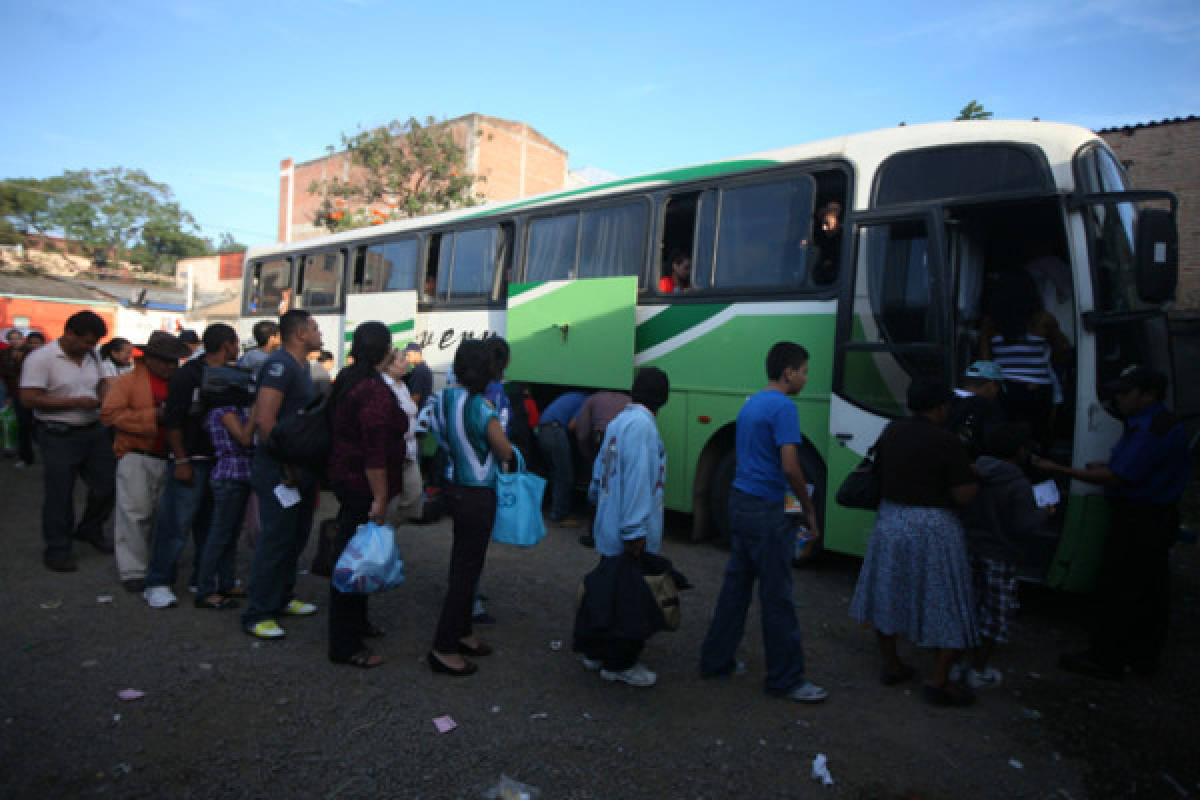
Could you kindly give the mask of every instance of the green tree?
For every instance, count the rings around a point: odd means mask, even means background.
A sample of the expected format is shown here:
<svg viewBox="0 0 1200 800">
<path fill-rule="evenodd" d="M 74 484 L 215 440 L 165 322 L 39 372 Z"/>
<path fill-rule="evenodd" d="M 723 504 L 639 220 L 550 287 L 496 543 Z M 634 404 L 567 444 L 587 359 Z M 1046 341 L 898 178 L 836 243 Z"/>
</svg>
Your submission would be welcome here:
<svg viewBox="0 0 1200 800">
<path fill-rule="evenodd" d="M 955 119 L 956 121 L 967 120 L 986 120 L 993 118 L 993 112 L 985 110 L 984 106 L 975 100 L 972 100 L 960 110 L 959 114 Z"/>
<path fill-rule="evenodd" d="M 51 199 L 64 189 L 64 181 L 60 177 L 45 179 L 21 178 L 0 181 L 0 242 L 7 244 L 23 243 L 29 234 L 46 234 L 55 228 L 54 216 L 51 207 Z"/>
<path fill-rule="evenodd" d="M 206 239 L 183 230 L 178 226 L 166 220 L 149 220 L 142 229 L 137 243 L 129 250 L 128 260 L 145 270 L 169 274 L 173 272 L 178 259 L 208 255 L 212 253 L 211 243 Z"/>
<path fill-rule="evenodd" d="M 313 222 L 333 232 L 475 204 L 482 199 L 471 191 L 478 177 L 467 171 L 465 151 L 454 140 L 448 127 L 429 116 L 423 124 L 414 117 L 403 123 L 396 119 L 384 126 L 360 131 L 352 136 L 341 135 L 342 145 L 352 164 L 350 181 L 335 178 L 311 183 L 307 191 L 320 197 L 321 203 L 314 215 Z M 337 150 L 331 145 L 328 149 L 332 155 Z"/>
</svg>

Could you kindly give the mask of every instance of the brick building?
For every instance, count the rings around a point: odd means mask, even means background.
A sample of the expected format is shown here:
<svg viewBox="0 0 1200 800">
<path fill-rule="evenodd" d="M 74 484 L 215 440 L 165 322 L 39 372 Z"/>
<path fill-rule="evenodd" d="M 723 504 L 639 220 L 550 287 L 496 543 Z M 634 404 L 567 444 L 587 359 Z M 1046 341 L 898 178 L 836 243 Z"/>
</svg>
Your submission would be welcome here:
<svg viewBox="0 0 1200 800">
<path fill-rule="evenodd" d="M 1175 193 L 1179 202 L 1178 216 L 1180 271 L 1176 309 L 1192 311 L 1200 310 L 1200 116 L 1192 116 L 1106 129 L 1097 132 L 1107 143 L 1125 166 L 1135 187 L 1170 190 Z"/>
<path fill-rule="evenodd" d="M 473 113 L 441 123 L 448 128 L 456 143 L 464 149 L 468 171 L 480 177 L 473 190 L 489 201 L 503 201 L 560 189 L 566 185 L 568 173 L 567 152 L 525 123 Z M 282 160 L 280 176 L 278 241 L 295 241 L 323 234 L 325 230 L 311 224 L 320 203 L 319 196 L 307 192 L 311 183 L 338 177 L 346 181 L 353 175 L 349 157 L 344 151 L 296 165 L 290 158 Z"/>
</svg>

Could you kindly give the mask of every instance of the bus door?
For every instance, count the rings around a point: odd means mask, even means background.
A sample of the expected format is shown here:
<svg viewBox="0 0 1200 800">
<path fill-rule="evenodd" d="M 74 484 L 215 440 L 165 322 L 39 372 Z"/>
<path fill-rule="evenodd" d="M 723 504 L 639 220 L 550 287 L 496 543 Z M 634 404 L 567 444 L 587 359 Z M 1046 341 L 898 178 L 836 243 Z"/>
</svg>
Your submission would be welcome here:
<svg viewBox="0 0 1200 800">
<path fill-rule="evenodd" d="M 636 274 L 616 277 L 519 283 L 508 284 L 507 336 L 513 354 L 507 374 L 510 379 L 532 383 L 583 386 L 627 391 L 632 384 L 638 279 Z"/>
<path fill-rule="evenodd" d="M 909 207 L 905 210 L 860 214 L 852 218 L 855 268 L 843 287 L 838 312 L 833 388 L 830 410 L 831 446 L 827 455 L 826 546 L 835 551 L 864 554 L 874 517 L 870 512 L 843 508 L 836 503 L 836 492 L 847 474 L 859 463 L 891 419 L 907 415 L 905 394 L 916 376 L 951 380 L 952 330 L 944 231 L 940 207 Z"/>
<path fill-rule="evenodd" d="M 354 329 L 363 322 L 374 320 L 384 323 L 391 333 L 393 348 L 402 348 L 415 338 L 415 329 L 417 301 L 417 267 L 420 241 L 413 237 L 379 242 L 360 247 L 356 250 L 351 283 L 351 290 L 346 299 L 346 323 L 339 337 L 344 354 L 349 352 Z"/>
</svg>

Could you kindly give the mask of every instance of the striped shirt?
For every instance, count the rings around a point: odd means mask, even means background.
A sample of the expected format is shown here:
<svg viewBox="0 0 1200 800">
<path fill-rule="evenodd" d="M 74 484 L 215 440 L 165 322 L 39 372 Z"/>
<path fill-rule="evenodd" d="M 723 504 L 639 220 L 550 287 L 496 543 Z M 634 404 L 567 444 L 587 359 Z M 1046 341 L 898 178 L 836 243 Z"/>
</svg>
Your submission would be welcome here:
<svg viewBox="0 0 1200 800">
<path fill-rule="evenodd" d="M 446 387 L 434 396 L 432 406 L 421 416 L 429 418 L 429 428 L 449 454 L 453 481 L 462 486 L 494 487 L 497 470 L 496 460 L 490 449 L 486 435 L 489 422 L 498 415 L 483 395 L 472 394 L 464 387 Z"/>
<path fill-rule="evenodd" d="M 992 359 L 1001 367 L 1006 380 L 1042 385 L 1050 385 L 1053 381 L 1050 362 L 1051 348 L 1046 338 L 1033 334 L 1026 334 L 1023 339 L 1009 342 L 1001 334 L 991 337 Z"/>
</svg>

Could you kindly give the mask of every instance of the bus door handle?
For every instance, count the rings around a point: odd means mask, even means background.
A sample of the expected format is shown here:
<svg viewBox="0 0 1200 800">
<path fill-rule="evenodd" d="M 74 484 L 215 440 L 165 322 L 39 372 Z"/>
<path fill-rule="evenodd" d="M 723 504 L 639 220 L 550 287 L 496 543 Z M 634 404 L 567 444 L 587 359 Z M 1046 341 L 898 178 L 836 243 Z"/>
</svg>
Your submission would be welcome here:
<svg viewBox="0 0 1200 800">
<path fill-rule="evenodd" d="M 854 434 L 843 432 L 835 432 L 834 436 L 843 447 L 846 443 L 854 439 Z"/>
</svg>

